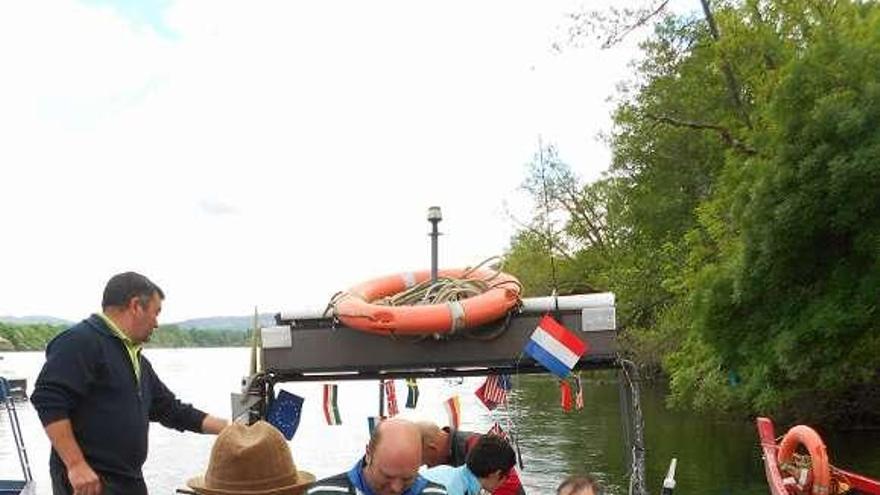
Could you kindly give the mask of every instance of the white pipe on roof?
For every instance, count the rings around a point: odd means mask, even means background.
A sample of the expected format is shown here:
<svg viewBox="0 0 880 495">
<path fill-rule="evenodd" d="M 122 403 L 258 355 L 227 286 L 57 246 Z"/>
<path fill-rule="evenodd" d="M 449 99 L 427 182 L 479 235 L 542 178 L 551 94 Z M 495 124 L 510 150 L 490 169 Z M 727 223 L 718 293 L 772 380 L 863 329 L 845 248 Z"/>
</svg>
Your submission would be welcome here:
<svg viewBox="0 0 880 495">
<path fill-rule="evenodd" d="M 526 313 L 542 313 L 556 310 L 558 305 L 558 309 L 562 311 L 571 310 L 579 310 L 589 308 L 606 308 L 615 306 L 615 297 L 612 292 L 560 296 L 556 298 L 550 296 L 526 298 L 522 299 L 522 311 Z M 283 321 L 319 319 L 329 317 L 331 313 L 325 314 L 328 306 L 308 306 L 291 310 L 281 311 L 280 316 Z"/>
</svg>

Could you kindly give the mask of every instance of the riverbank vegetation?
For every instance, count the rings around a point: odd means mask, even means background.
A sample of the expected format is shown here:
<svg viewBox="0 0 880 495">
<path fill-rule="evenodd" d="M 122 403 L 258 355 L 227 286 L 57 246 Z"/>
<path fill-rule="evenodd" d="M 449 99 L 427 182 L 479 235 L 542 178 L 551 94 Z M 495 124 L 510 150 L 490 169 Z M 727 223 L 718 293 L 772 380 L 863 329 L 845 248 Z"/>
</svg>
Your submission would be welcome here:
<svg viewBox="0 0 880 495">
<path fill-rule="evenodd" d="M 162 325 L 154 333 L 146 347 L 221 347 L 244 346 L 250 344 L 250 331 L 240 330 L 215 330 L 183 329 L 175 325 Z M 12 350 L 23 351 L 32 351 L 43 350 L 48 342 L 66 327 L 62 326 L 40 324 L 16 325 L 0 323 L 0 338 L 7 340 L 12 345 Z"/>
<path fill-rule="evenodd" d="M 617 293 L 619 325 L 624 329 L 627 352 L 642 364 L 645 374 L 667 377 L 672 405 L 703 410 L 771 414 L 780 419 L 827 424 L 880 425 L 880 341 L 878 299 L 880 292 L 880 8 L 876 2 L 751 1 L 706 3 L 702 16 L 658 16 L 630 81 L 620 90 L 608 140 L 613 150 L 613 166 L 599 181 L 583 184 L 550 145 L 536 154 L 524 186 L 536 200 L 532 218 L 524 219 L 506 257 L 506 269 L 520 277 L 530 293 L 608 291 Z"/>
</svg>

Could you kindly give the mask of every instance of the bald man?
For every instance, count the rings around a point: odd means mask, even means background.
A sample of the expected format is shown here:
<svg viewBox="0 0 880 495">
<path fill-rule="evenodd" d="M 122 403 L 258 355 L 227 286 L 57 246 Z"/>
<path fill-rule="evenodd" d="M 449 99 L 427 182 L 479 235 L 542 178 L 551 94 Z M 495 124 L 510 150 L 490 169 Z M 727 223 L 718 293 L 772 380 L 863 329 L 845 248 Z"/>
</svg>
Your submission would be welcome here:
<svg viewBox="0 0 880 495">
<path fill-rule="evenodd" d="M 398 418 L 392 418 L 379 423 L 366 447 L 365 455 L 349 471 L 319 481 L 307 491 L 308 495 L 332 495 L 361 493 L 365 495 L 446 495 L 447 491 L 444 486 L 430 481 L 419 475 L 418 470 L 421 464 L 422 450 L 421 436 L 418 428 L 414 423 Z"/>
</svg>

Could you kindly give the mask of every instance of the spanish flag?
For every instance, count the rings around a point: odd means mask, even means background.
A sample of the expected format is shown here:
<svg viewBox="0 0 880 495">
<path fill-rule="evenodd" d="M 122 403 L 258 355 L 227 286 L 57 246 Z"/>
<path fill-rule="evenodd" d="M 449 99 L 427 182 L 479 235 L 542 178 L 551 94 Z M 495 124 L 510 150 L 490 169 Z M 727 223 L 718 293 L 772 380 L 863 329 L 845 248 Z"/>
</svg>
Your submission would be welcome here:
<svg viewBox="0 0 880 495">
<path fill-rule="evenodd" d="M 459 395 L 454 395 L 456 396 L 451 397 L 445 401 L 445 405 L 447 413 L 449 417 L 449 425 L 455 429 L 459 429 L 460 425 L 461 412 Z"/>
</svg>

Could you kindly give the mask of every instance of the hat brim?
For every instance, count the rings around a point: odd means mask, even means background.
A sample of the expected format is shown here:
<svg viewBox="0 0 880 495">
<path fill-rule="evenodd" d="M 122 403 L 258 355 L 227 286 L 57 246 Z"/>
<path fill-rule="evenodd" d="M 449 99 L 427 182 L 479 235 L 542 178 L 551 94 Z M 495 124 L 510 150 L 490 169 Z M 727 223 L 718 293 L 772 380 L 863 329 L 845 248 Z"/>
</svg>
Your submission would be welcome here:
<svg viewBox="0 0 880 495">
<path fill-rule="evenodd" d="M 297 474 L 299 482 L 295 484 L 274 488 L 267 490 L 227 490 L 207 487 L 205 481 L 204 475 L 194 477 L 187 481 L 187 486 L 202 495 L 296 495 L 304 493 L 306 487 L 316 481 L 315 475 L 306 471 L 298 470 Z"/>
</svg>

